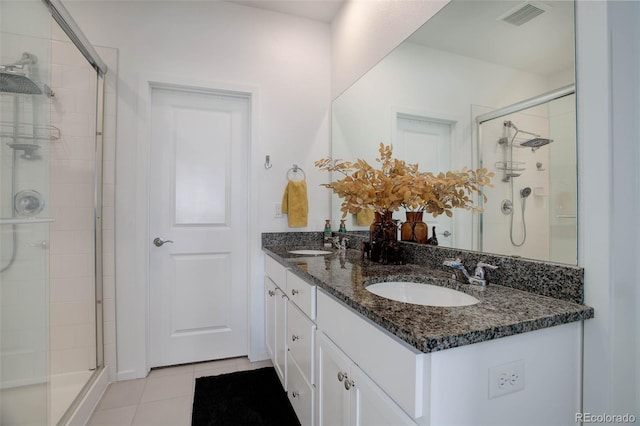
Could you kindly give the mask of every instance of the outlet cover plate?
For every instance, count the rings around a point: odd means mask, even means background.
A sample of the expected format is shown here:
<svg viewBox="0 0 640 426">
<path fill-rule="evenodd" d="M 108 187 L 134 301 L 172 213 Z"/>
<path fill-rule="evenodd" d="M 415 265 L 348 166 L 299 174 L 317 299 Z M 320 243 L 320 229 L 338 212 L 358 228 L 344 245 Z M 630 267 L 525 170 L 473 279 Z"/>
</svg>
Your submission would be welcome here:
<svg viewBox="0 0 640 426">
<path fill-rule="evenodd" d="M 513 362 L 489 368 L 489 384 L 488 395 L 489 399 L 496 398 L 508 394 L 523 390 L 525 386 L 525 375 L 524 360 L 519 360 Z"/>
</svg>

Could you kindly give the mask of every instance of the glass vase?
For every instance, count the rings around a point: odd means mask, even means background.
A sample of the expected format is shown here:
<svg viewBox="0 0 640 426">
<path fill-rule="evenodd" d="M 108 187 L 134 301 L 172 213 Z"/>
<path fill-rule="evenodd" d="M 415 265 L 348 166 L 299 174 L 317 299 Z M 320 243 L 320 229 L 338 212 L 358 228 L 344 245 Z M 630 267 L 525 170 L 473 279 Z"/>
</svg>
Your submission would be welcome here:
<svg viewBox="0 0 640 426">
<path fill-rule="evenodd" d="M 423 212 L 406 212 L 406 220 L 401 227 L 401 240 L 404 241 L 414 242 L 422 244 L 426 244 L 428 237 L 428 227 L 424 221 L 423 223 Z"/>
</svg>

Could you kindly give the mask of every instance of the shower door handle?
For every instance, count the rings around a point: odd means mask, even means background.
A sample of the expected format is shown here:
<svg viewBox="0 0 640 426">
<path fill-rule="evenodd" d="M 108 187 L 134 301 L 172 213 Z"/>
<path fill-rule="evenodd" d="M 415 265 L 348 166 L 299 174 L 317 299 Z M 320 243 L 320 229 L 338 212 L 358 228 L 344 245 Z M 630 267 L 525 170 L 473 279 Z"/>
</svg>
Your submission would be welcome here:
<svg viewBox="0 0 640 426">
<path fill-rule="evenodd" d="M 160 247 L 166 243 L 173 243 L 173 241 L 171 240 L 162 240 L 161 238 L 157 237 L 153 240 L 153 243 L 156 247 Z"/>
</svg>

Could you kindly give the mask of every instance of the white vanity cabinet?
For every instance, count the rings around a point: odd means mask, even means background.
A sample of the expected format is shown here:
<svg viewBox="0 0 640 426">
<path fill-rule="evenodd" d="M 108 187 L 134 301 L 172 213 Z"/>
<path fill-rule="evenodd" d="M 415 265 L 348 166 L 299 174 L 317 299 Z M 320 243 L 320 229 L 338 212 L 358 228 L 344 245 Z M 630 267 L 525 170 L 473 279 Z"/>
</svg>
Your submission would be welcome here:
<svg viewBox="0 0 640 426">
<path fill-rule="evenodd" d="M 583 321 L 570 321 L 556 326 L 537 329 L 427 353 L 423 353 L 365 316 L 368 311 L 359 314 L 357 304 L 353 307 L 340 300 L 340 291 L 333 293 L 324 285 L 317 287 L 267 256 L 265 271 L 267 346 L 296 414 L 303 425 L 327 426 L 346 425 L 442 425 L 446 424 L 509 425 L 570 424 L 580 410 L 582 331 Z M 518 387 L 504 389 L 499 383 L 500 376 L 513 370 L 517 373 Z M 554 316 L 555 304 L 531 295 L 532 304 Z"/>
<path fill-rule="evenodd" d="M 287 357 L 286 334 L 287 306 L 287 297 L 285 293 L 286 287 L 286 268 L 268 256 L 265 259 L 265 334 L 266 346 L 279 378 L 285 390 L 287 390 Z"/>
<path fill-rule="evenodd" d="M 363 426 L 368 425 L 415 425 L 416 423 L 375 383 L 341 350 L 322 332 L 317 332 L 317 424 L 334 426 L 347 425 Z"/>
<path fill-rule="evenodd" d="M 315 345 L 316 325 L 314 321 L 316 314 L 316 286 L 310 284 L 298 277 L 288 269 L 286 273 L 288 304 L 288 313 L 286 327 L 288 354 L 288 379 L 287 394 L 302 426 L 310 426 L 314 425 L 315 391 Z"/>
<path fill-rule="evenodd" d="M 428 391 L 425 387 L 430 357 L 400 342 L 320 290 L 317 295 L 316 372 L 317 412 L 317 426 L 350 425 L 412 425 L 417 423 L 412 419 L 422 417 L 428 403 Z"/>
<path fill-rule="evenodd" d="M 315 403 L 315 335 L 316 325 L 314 321 L 316 309 L 316 287 L 299 278 L 271 257 L 265 256 L 265 336 L 267 349 L 285 390 L 301 424 L 305 426 L 313 426 L 315 415 L 314 407 Z"/>
</svg>

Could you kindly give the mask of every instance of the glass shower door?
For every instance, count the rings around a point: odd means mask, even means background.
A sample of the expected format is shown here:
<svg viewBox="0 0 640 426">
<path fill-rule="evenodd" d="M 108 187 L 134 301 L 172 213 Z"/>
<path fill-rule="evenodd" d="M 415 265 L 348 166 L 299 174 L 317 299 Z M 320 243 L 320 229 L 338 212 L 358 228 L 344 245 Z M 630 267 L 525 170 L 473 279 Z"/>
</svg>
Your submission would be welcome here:
<svg viewBox="0 0 640 426">
<path fill-rule="evenodd" d="M 48 206 L 49 192 L 49 158 L 51 141 L 60 135 L 49 125 L 50 103 L 48 88 L 45 83 L 50 81 L 50 14 L 40 1 L 2 1 L 0 6 L 0 267 L 0 424 L 49 424 L 49 281 L 49 243 L 50 211 Z"/>
</svg>

